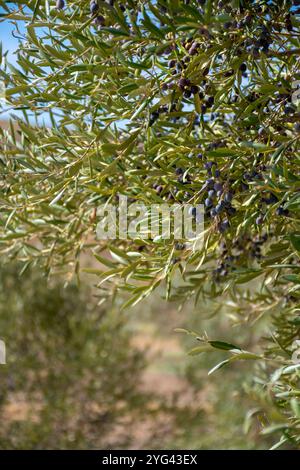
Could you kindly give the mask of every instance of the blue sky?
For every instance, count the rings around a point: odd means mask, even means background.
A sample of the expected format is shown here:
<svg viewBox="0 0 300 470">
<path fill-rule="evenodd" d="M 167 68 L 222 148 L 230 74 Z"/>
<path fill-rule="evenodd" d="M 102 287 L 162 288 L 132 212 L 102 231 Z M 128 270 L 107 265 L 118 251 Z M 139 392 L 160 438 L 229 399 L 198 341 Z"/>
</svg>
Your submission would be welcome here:
<svg viewBox="0 0 300 470">
<path fill-rule="evenodd" d="M 15 28 L 9 21 L 5 20 L 6 21 L 0 23 L 0 42 L 2 43 L 3 51 L 8 51 L 8 59 L 11 64 L 16 64 L 16 57 L 14 53 L 17 49 L 19 40 L 13 35 Z M 7 105 L 6 107 L 5 104 L 0 112 L 0 119 L 8 119 L 11 115 L 12 111 L 7 109 Z M 45 122 L 45 124 L 49 124 L 50 120 L 48 115 L 43 115 L 42 122 Z M 13 114 L 22 117 L 21 112 L 14 111 Z M 33 117 L 32 119 L 33 123 L 35 121 Z"/>
<path fill-rule="evenodd" d="M 12 24 L 10 24 L 6 19 L 5 21 L 0 23 L 0 41 L 2 44 L 3 51 L 8 51 L 8 56 L 9 62 L 13 64 L 16 62 L 14 52 L 17 48 L 18 44 L 18 40 L 14 37 L 12 33 L 14 28 Z M 3 112 L 3 110 L 0 116 L 1 119 L 6 118 L 8 118 L 10 114 L 9 112 Z"/>
<path fill-rule="evenodd" d="M 17 48 L 18 40 L 12 36 L 13 26 L 7 21 L 3 21 L 5 22 L 0 23 L 0 42 L 2 42 L 3 48 L 4 51 L 8 50 L 9 52 L 9 57 L 11 62 L 14 62 L 14 57 L 13 53 L 16 49 Z"/>
</svg>

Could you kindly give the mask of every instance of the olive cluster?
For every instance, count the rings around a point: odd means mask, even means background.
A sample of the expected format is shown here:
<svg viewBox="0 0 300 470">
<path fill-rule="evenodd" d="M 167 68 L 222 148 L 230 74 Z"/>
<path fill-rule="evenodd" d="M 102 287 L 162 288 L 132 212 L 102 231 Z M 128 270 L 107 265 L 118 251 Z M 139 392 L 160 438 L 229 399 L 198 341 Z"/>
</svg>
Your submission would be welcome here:
<svg viewBox="0 0 300 470">
<path fill-rule="evenodd" d="M 154 124 L 161 114 L 168 113 L 169 109 L 168 105 L 162 105 L 164 106 L 160 106 L 157 110 L 153 111 L 150 115 L 149 124 L 150 127 Z M 174 103 L 171 107 L 170 111 L 173 111 L 175 107 L 175 105 Z"/>
<path fill-rule="evenodd" d="M 220 257 L 218 261 L 217 267 L 212 273 L 214 281 L 219 282 L 229 274 L 239 268 L 239 265 L 244 266 L 245 260 L 254 260 L 261 261 L 263 257 L 262 251 L 263 245 L 267 242 L 269 237 L 267 234 L 253 236 L 245 235 L 233 240 L 231 245 L 230 245 L 224 241 L 221 242 L 219 247 L 220 251 Z"/>
<path fill-rule="evenodd" d="M 260 162 L 252 171 L 246 171 L 243 175 L 243 180 L 240 186 L 241 191 L 248 191 L 249 187 L 248 183 L 262 181 L 265 179 L 264 172 L 270 169 L 270 166 L 266 165 Z M 259 203 L 259 209 L 261 213 L 257 216 L 256 221 L 256 225 L 261 225 L 265 221 L 264 208 L 270 206 L 274 204 L 278 204 L 279 200 L 277 196 L 274 192 L 270 192 L 263 191 L 260 198 Z M 275 214 L 279 216 L 284 216 L 286 217 L 290 215 L 290 211 L 281 205 L 276 208 Z M 262 159 L 262 154 L 258 154 L 258 160 Z"/>
<path fill-rule="evenodd" d="M 209 71 L 208 67 L 202 71 L 202 78 L 201 83 L 191 83 L 190 79 L 184 75 L 184 71 L 191 59 L 191 56 L 196 55 L 200 49 L 200 45 L 197 41 L 193 41 L 191 37 L 182 41 L 183 46 L 187 51 L 189 53 L 180 60 L 172 58 L 168 61 L 168 66 L 171 70 L 171 75 L 180 75 L 178 80 L 175 84 L 172 82 L 162 84 L 162 90 L 172 89 L 176 85 L 186 100 L 198 94 L 201 101 L 201 110 L 203 114 L 214 105 L 214 96 L 206 93 L 208 89 L 207 82 L 205 78 Z"/>
<path fill-rule="evenodd" d="M 278 203 L 278 198 L 274 193 L 270 192 L 269 194 L 265 195 L 262 196 L 260 202 L 260 206 L 264 206 L 265 205 L 267 206 Z M 280 206 L 276 208 L 276 215 L 281 216 L 287 217 L 291 214 L 290 213 L 288 209 L 285 209 L 283 205 L 280 205 Z M 264 214 L 262 212 L 256 219 L 256 225 L 260 225 L 264 222 L 265 218 Z"/>
<path fill-rule="evenodd" d="M 105 18 L 104 16 L 100 14 L 100 8 L 97 0 L 91 0 L 90 3 L 89 8 L 91 16 L 94 18 L 94 24 L 97 26 L 104 26 L 105 24 Z M 59 10 L 63 10 L 65 6 L 65 0 L 56 0 L 56 8 Z M 124 12 L 127 8 L 122 3 L 118 3 L 118 8 L 119 6 L 120 10 Z M 109 0 L 107 1 L 108 5 L 112 6 L 115 4 L 115 0 Z"/>
<path fill-rule="evenodd" d="M 217 223 L 217 228 L 220 233 L 223 233 L 230 227 L 229 218 L 237 212 L 234 206 L 233 208 L 232 202 L 234 194 L 229 188 L 229 183 L 222 181 L 220 170 L 217 167 L 217 163 L 210 161 L 204 162 L 204 167 L 207 171 L 209 177 L 206 179 L 204 184 L 205 196 L 204 204 L 206 209 L 207 214 L 209 214 L 212 219 L 216 219 Z M 211 176 L 213 171 L 213 176 Z"/>
</svg>

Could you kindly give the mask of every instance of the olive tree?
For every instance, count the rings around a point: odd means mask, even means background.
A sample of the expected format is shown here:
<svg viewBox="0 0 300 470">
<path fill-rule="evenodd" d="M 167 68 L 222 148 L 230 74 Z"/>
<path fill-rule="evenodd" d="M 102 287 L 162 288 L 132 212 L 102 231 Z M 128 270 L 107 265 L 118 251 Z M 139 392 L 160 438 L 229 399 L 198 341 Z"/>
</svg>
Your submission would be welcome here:
<svg viewBox="0 0 300 470">
<path fill-rule="evenodd" d="M 7 259 L 18 258 L 24 262 L 24 269 L 30 264 L 41 263 L 50 275 L 62 270 L 80 276 L 80 253 L 91 249 L 100 265 L 93 271 L 98 277 L 103 299 L 122 290 L 127 293 L 124 307 L 138 303 L 160 285 L 165 286 L 165 299 L 183 302 L 193 298 L 196 305 L 207 300 L 226 311 L 247 329 L 262 318 L 269 322 L 270 336 L 246 352 L 238 342 L 231 344 L 191 333 L 197 338 L 193 354 L 221 349 L 229 356 L 216 368 L 236 360 L 257 360 L 261 367 L 255 386 L 270 420 L 275 424 L 264 431 L 280 430 L 283 434 L 275 447 L 287 442 L 294 446 L 300 443 L 299 366 L 297 340 L 299 336 L 300 234 L 299 218 L 300 178 L 298 83 L 300 42 L 298 1 L 133 0 L 119 1 L 27 0 L 9 4 L 1 0 L 2 20 L 12 22 L 20 39 L 16 66 L 9 64 L 2 52 L 1 78 L 6 87 L 5 106 L 11 110 L 11 127 L 1 133 L 1 190 L 0 251 Z M 97 209 L 100 204 L 116 203 L 120 195 L 148 205 L 158 203 L 203 204 L 205 208 L 204 245 L 195 251 L 188 243 L 171 238 L 96 240 Z"/>
</svg>

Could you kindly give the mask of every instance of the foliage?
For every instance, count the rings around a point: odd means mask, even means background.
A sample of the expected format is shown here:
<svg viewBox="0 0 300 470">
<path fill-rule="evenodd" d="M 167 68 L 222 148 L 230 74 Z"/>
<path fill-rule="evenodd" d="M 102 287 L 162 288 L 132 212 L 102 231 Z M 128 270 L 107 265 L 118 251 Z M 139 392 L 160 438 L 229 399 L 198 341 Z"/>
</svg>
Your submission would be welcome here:
<svg viewBox="0 0 300 470">
<path fill-rule="evenodd" d="M 282 417 L 283 438 L 297 446 L 300 440 L 299 401 L 299 364 L 292 359 L 294 341 L 299 335 L 299 259 L 300 245 L 299 208 L 299 111 L 293 99 L 293 82 L 299 79 L 299 14 L 290 1 L 230 1 L 129 0 L 124 3 L 69 1 L 66 6 L 47 1 L 18 1 L 13 11 L 2 1 L 4 16 L 19 25 L 24 20 L 26 32 L 18 51 L 17 68 L 7 64 L 4 55 L 1 76 L 5 82 L 7 103 L 24 116 L 8 132 L 2 131 L 1 232 L 1 252 L 21 259 L 28 264 L 41 260 L 49 273 L 68 268 L 77 275 L 79 271 L 79 253 L 93 246 L 101 267 L 93 272 L 99 276 L 103 295 L 115 294 L 117 289 L 124 289 L 129 295 L 126 306 L 137 303 L 165 281 L 167 299 L 214 299 L 229 308 L 238 321 L 254 322 L 264 316 L 274 318 L 268 348 L 256 347 L 252 359 L 263 360 L 267 386 Z M 170 201 L 204 203 L 206 228 L 204 248 L 194 252 L 172 240 L 121 240 L 99 243 L 95 242 L 96 208 L 101 203 L 114 201 L 121 193 L 146 204 Z M 49 115 L 51 126 L 41 125 L 44 115 Z"/>
</svg>

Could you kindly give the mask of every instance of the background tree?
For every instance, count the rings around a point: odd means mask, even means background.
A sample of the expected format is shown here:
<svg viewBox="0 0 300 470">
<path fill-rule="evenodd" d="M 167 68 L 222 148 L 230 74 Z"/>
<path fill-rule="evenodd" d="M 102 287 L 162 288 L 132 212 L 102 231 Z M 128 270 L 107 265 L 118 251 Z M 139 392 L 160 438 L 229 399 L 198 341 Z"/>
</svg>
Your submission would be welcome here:
<svg viewBox="0 0 300 470">
<path fill-rule="evenodd" d="M 24 260 L 25 266 L 41 261 L 50 275 L 62 269 L 79 274 L 79 254 L 92 246 L 100 265 L 94 272 L 100 276 L 102 295 L 107 296 L 121 288 L 130 294 L 125 305 L 135 304 L 165 281 L 167 299 L 209 299 L 229 310 L 237 321 L 246 321 L 248 326 L 263 317 L 273 319 L 272 334 L 266 343 L 259 344 L 254 352 L 244 352 L 237 346 L 201 337 L 197 352 L 217 348 L 229 350 L 229 360 L 260 359 L 265 378 L 258 381 L 260 393 L 273 392 L 267 398 L 277 406 L 282 437 L 278 444 L 288 441 L 297 446 L 300 440 L 299 369 L 295 341 L 299 335 L 299 265 L 300 241 L 299 218 L 299 148 L 300 126 L 293 84 L 299 77 L 299 18 L 296 1 L 184 1 L 174 0 L 107 2 L 53 1 L 17 1 L 12 10 L 1 0 L 5 18 L 14 21 L 21 38 L 15 68 L 2 57 L 1 76 L 5 83 L 7 104 L 20 113 L 12 118 L 19 123 L 2 132 L 1 155 L 1 253 Z M 113 201 L 121 194 L 146 204 L 168 201 L 202 203 L 206 206 L 204 249 L 193 252 L 173 240 L 120 240 L 95 243 L 96 209 L 100 203 Z"/>
</svg>

